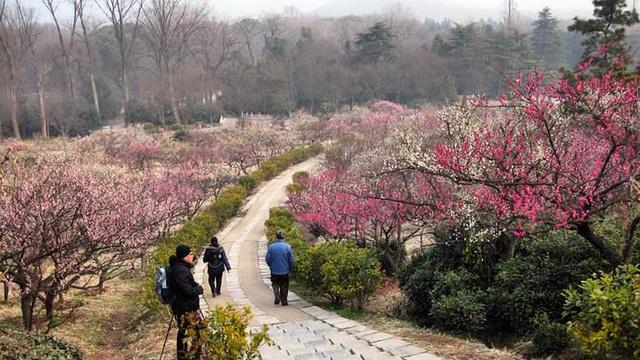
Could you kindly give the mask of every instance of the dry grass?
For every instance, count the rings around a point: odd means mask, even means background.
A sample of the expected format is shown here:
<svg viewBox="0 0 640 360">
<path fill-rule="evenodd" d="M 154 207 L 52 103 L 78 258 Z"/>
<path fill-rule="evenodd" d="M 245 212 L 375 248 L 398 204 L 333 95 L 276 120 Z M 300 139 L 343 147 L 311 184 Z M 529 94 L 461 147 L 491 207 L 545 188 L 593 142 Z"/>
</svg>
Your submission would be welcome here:
<svg viewBox="0 0 640 360">
<path fill-rule="evenodd" d="M 109 283 L 103 293 L 92 295 L 77 293 L 69 294 L 63 304 L 58 305 L 57 314 L 64 321 L 50 333 L 82 349 L 87 360 L 107 359 L 119 360 L 140 359 L 157 359 L 160 355 L 168 324 L 161 320 L 143 317 L 143 312 L 137 303 L 138 294 L 141 287 L 140 281 L 118 279 Z M 14 298 L 7 304 L 0 305 L 0 321 L 3 325 L 7 324 L 12 327 L 21 327 L 19 301 Z M 167 342 L 165 353 L 166 359 L 175 358 L 175 343 L 176 331 L 174 326 Z M 46 329 L 46 325 L 41 319 L 40 330 Z M 42 319 L 42 314 L 37 315 Z"/>
</svg>

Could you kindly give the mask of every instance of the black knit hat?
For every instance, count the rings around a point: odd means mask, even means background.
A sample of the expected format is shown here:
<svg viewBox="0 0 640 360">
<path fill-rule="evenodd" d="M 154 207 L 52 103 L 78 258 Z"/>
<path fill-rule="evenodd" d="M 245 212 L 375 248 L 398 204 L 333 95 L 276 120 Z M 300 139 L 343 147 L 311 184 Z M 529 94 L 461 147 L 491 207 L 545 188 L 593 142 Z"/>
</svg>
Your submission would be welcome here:
<svg viewBox="0 0 640 360">
<path fill-rule="evenodd" d="M 176 247 L 176 256 L 178 259 L 182 259 L 184 258 L 191 253 L 191 249 L 190 247 L 186 245 L 181 244 Z"/>
</svg>

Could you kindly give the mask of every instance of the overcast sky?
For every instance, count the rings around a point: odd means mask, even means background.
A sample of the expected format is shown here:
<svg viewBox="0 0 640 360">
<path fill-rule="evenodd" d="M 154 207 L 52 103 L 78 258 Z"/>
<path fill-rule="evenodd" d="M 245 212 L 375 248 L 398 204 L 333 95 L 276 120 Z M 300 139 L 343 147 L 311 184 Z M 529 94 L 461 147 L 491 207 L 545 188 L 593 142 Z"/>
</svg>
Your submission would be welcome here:
<svg viewBox="0 0 640 360">
<path fill-rule="evenodd" d="M 265 12 L 282 12 L 285 6 L 292 6 L 297 8 L 304 12 L 312 12 L 333 0 L 208 0 L 211 5 L 220 13 L 224 15 L 234 17 L 247 14 L 254 15 L 258 15 Z M 551 7 L 556 13 L 566 17 L 570 17 L 574 15 L 587 15 L 592 13 L 592 0 L 517 0 L 517 8 L 526 15 L 536 14 L 537 11 L 547 6 Z M 494 8 L 498 13 L 502 8 L 505 0 L 444 0 L 447 4 L 454 3 L 458 4 L 463 7 L 482 8 Z M 417 3 L 428 3 L 433 2 L 430 0 L 405 0 L 401 1 L 394 1 L 409 7 L 413 6 Z M 360 0 L 364 4 L 368 2 L 365 0 Z"/>
<path fill-rule="evenodd" d="M 191 2 L 205 2 L 219 16 L 230 18 L 235 18 L 243 16 L 258 16 L 267 13 L 282 13 L 286 6 L 294 7 L 305 13 L 311 13 L 330 4 L 334 4 L 333 9 L 340 11 L 342 3 L 349 3 L 351 8 L 365 8 L 370 11 L 380 12 L 391 4 L 400 4 L 407 9 L 433 9 L 430 4 L 446 4 L 446 10 L 440 11 L 421 11 L 416 15 L 420 17 L 427 16 L 438 19 L 442 15 L 433 15 L 445 13 L 447 17 L 457 20 L 467 20 L 474 21 L 476 17 L 494 16 L 499 17 L 504 6 L 504 0 L 369 0 L 187 0 Z M 551 7 L 553 15 L 560 18 L 571 18 L 576 15 L 581 17 L 590 16 L 593 8 L 591 0 L 516 0 L 518 11 L 523 15 L 529 17 L 535 17 L 538 11 L 546 6 Z M 23 0 L 24 5 L 36 7 L 39 18 L 49 19 L 40 0 Z M 370 5 L 383 3 L 387 2 L 387 6 Z M 59 0 L 66 7 L 67 0 Z M 630 4 L 632 0 L 626 1 Z"/>
</svg>

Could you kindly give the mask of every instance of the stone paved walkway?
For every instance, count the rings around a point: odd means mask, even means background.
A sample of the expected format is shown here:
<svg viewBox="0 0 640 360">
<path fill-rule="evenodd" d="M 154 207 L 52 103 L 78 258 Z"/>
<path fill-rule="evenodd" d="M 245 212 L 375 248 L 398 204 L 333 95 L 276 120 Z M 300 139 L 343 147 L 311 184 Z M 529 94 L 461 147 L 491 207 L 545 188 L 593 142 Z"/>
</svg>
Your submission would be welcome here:
<svg viewBox="0 0 640 360">
<path fill-rule="evenodd" d="M 223 305 L 230 301 L 240 306 L 250 306 L 255 317 L 252 326 L 270 325 L 269 332 L 276 345 L 261 347 L 261 356 L 263 360 L 300 360 L 323 359 L 348 360 L 352 359 L 369 360 L 443 360 L 438 357 L 393 335 L 371 329 L 357 322 L 344 318 L 308 303 L 293 293 L 289 292 L 289 307 L 277 306 L 273 304 L 273 295 L 270 284 L 268 267 L 264 261 L 268 241 L 264 235 L 264 223 L 268 216 L 270 208 L 282 204 L 286 198 L 285 187 L 291 180 L 291 176 L 298 171 L 310 171 L 318 165 L 317 160 L 310 160 L 294 167 L 261 187 L 243 209 L 244 216 L 235 218 L 218 236 L 226 250 L 233 270 L 224 274 L 223 295 L 212 298 L 207 282 L 206 265 L 200 262 L 196 265 L 194 276 L 197 282 L 201 283 L 206 287 L 205 296 L 201 297 L 200 305 L 204 312 L 217 305 Z"/>
</svg>

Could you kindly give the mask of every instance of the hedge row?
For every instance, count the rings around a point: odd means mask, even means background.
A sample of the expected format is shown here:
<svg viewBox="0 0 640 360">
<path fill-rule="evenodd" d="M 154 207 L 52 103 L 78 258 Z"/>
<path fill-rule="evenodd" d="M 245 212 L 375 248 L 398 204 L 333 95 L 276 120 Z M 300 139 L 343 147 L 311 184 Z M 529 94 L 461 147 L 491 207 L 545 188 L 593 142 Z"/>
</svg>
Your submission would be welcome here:
<svg viewBox="0 0 640 360">
<path fill-rule="evenodd" d="M 286 242 L 290 244 L 293 248 L 294 256 L 298 256 L 306 249 L 307 245 L 304 238 L 295 222 L 294 217 L 290 210 L 284 207 L 275 207 L 270 209 L 269 217 L 265 222 L 265 233 L 270 243 L 274 242 L 276 237 L 276 233 L 279 229 L 283 231 Z"/>
<path fill-rule="evenodd" d="M 322 145 L 316 144 L 308 147 L 291 150 L 263 162 L 257 170 L 239 179 L 238 185 L 227 188 L 219 195 L 216 201 L 192 219 L 185 222 L 181 228 L 169 234 L 162 240 L 157 249 L 150 257 L 140 302 L 149 310 L 160 313 L 168 308 L 162 305 L 156 300 L 155 289 L 155 271 L 157 267 L 167 266 L 169 257 L 175 253 L 175 249 L 178 244 L 185 244 L 191 247 L 196 254 L 206 245 L 211 237 L 218 232 L 221 227 L 239 211 L 245 199 L 261 182 L 272 178 L 292 166 L 320 153 L 323 149 Z"/>
<path fill-rule="evenodd" d="M 289 151 L 270 159 L 264 161 L 260 164 L 259 169 L 247 175 L 243 176 L 238 179 L 238 184 L 244 186 L 247 191 L 252 191 L 263 181 L 268 180 L 273 178 L 291 166 L 291 165 L 299 163 L 309 158 L 322 152 L 323 148 L 322 144 L 314 144 L 307 147 L 295 149 Z"/>
</svg>

